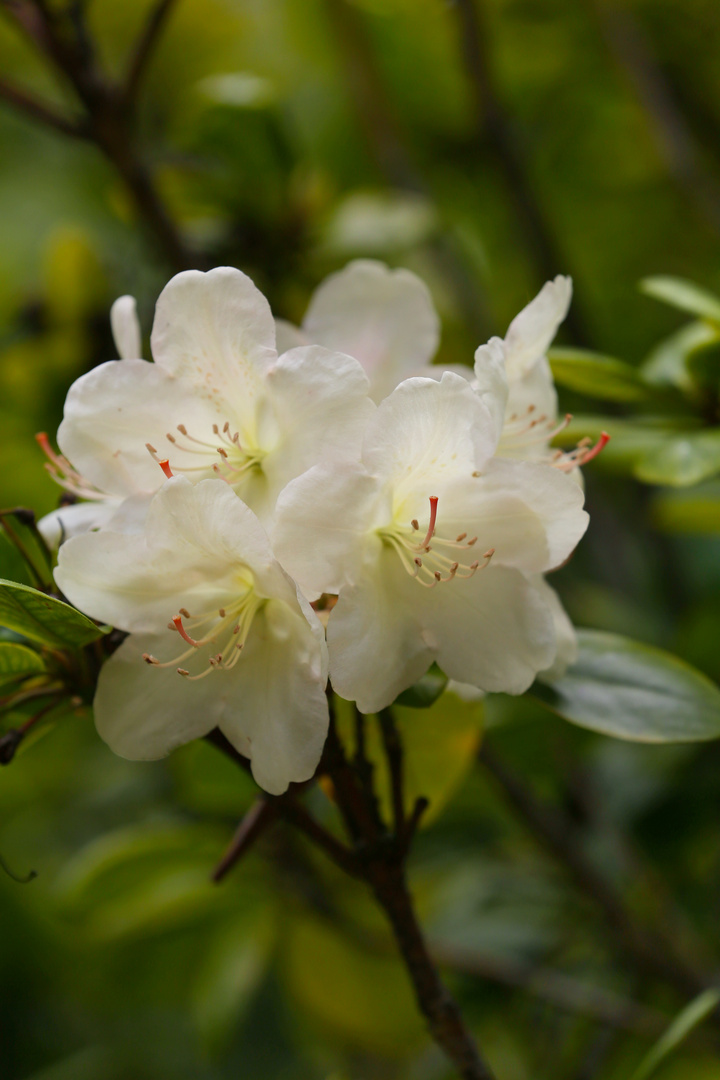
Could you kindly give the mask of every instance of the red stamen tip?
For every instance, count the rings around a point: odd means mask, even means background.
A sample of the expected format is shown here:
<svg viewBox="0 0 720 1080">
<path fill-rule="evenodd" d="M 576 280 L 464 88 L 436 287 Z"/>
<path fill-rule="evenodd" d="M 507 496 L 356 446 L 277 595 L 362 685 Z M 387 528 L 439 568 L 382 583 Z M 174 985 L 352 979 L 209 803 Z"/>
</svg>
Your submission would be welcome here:
<svg viewBox="0 0 720 1080">
<path fill-rule="evenodd" d="M 168 459 L 161 459 L 158 463 L 163 472 L 168 479 L 173 478 L 173 473 L 170 466 Z"/>
<path fill-rule="evenodd" d="M 194 647 L 198 647 L 199 643 L 188 634 L 183 625 L 182 620 L 182 616 L 178 615 L 172 618 L 172 622 L 183 639 L 189 644 Z"/>
<path fill-rule="evenodd" d="M 581 464 L 584 465 L 600 454 L 610 440 L 610 435 L 606 432 L 602 431 L 600 436 L 596 445 L 587 451 L 587 453 L 583 456 Z"/>
<path fill-rule="evenodd" d="M 426 535 L 421 545 L 421 548 L 427 548 L 434 534 L 435 530 L 437 514 L 438 500 L 438 496 L 429 496 L 430 508 L 430 516 L 427 534 Z"/>
</svg>

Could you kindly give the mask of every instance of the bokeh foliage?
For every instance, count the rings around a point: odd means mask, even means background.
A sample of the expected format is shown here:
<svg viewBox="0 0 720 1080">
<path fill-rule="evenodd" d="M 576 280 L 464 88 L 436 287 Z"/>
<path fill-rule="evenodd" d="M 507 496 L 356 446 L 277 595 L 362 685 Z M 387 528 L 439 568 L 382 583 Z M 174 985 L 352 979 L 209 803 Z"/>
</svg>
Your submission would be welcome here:
<svg viewBox="0 0 720 1080">
<path fill-rule="evenodd" d="M 712 309 L 682 313 L 637 290 L 638 279 L 670 274 L 720 294 L 720 17 L 712 0 L 475 0 L 179 0 L 147 72 L 138 119 L 139 148 L 199 265 L 230 263 L 250 272 L 281 316 L 299 321 L 316 282 L 354 256 L 372 256 L 414 269 L 428 282 L 443 320 L 442 361 L 468 364 L 476 344 L 505 327 L 549 275 L 572 273 L 577 297 L 554 364 L 576 436 L 607 427 L 614 443 L 586 472 L 592 527 L 576 556 L 554 579 L 576 624 L 665 647 L 720 680 L 720 458 L 717 447 L 718 354 Z M 252 785 L 208 745 L 185 747 L 165 763 L 136 765 L 115 759 L 96 737 L 85 705 L 78 701 L 0 773 L 0 853 L 14 873 L 39 872 L 26 887 L 0 875 L 0 1069 L 7 1080 L 219 1080 L 240 1075 L 247 1080 L 432 1080 L 452 1075 L 427 1042 L 385 927 L 363 893 L 282 827 L 265 838 L 220 889 L 209 884 L 209 872 L 253 796 Z M 497 697 L 429 723 L 431 710 L 402 709 L 402 723 L 416 743 L 418 784 L 430 783 L 433 763 L 453 776 L 454 795 L 439 789 L 413 859 L 413 882 L 432 943 L 489 1057 L 503 1080 L 628 1080 L 663 1027 L 693 994 L 634 961 L 595 899 L 517 816 L 486 759 L 476 760 L 478 712 L 485 712 L 486 743 L 553 813 L 642 927 L 662 930 L 692 967 L 713 971 L 718 962 L 720 743 L 656 747 L 622 743 L 570 726 L 536 700 Z M 106 313 L 115 295 L 136 294 L 147 333 L 157 293 L 172 271 L 115 172 L 92 145 L 51 132 L 3 105 L 0 109 L 0 503 L 48 511 L 58 499 L 32 435 L 57 428 L 67 385 L 82 372 L 114 355 Z M 93 0 L 85 14 L 106 68 L 119 73 L 150 6 L 135 0 Z M 74 97 L 7 21 L 0 20 L 1 74 L 72 114 Z M 659 1067 L 661 1080 L 711 1080 L 718 1075 L 717 1029 L 711 1022 Z M 609 356 L 615 381 L 600 381 L 580 348 Z M 2 537 L 0 576 L 27 581 Z M 701 472 L 688 473 L 687 434 L 702 437 Z M 332 821 L 327 793 L 314 792 L 314 810 Z M 481 53 L 468 49 L 472 29 L 480 31 Z"/>
</svg>

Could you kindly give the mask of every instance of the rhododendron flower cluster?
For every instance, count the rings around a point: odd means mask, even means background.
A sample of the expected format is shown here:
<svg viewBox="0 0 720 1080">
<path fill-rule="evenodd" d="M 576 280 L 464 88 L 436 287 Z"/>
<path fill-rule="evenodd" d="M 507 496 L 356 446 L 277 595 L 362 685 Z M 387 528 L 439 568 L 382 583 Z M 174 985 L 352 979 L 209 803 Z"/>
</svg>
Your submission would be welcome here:
<svg viewBox="0 0 720 1080">
<path fill-rule="evenodd" d="M 140 358 L 142 338 L 132 297 L 123 297 L 112 306 L 111 324 L 119 356 L 78 379 L 68 394 L 56 455 L 42 438 L 54 477 L 82 501 L 57 511 L 40 525 L 59 547 L 57 585 L 81 611 L 130 635 L 101 670 L 95 703 L 97 729 L 115 751 L 130 758 L 155 758 L 217 727 L 250 762 L 257 782 L 271 794 L 314 775 L 328 727 L 327 683 L 365 713 L 383 709 L 436 662 L 450 678 L 485 691 L 524 692 L 538 675 L 573 659 L 574 635 L 557 597 L 542 576 L 567 560 L 587 527 L 582 487 L 572 475 L 591 451 L 562 454 L 548 445 L 557 425 L 557 403 L 545 352 L 570 304 L 570 281 L 559 276 L 512 322 L 504 341 L 496 337 L 476 351 L 474 370 L 431 367 L 440 325 L 426 287 L 411 273 L 360 260 L 319 286 L 300 329 L 274 320 L 267 302 L 248 277 L 231 267 L 181 273 L 170 281 L 158 301 L 151 339 L 153 362 Z"/>
</svg>

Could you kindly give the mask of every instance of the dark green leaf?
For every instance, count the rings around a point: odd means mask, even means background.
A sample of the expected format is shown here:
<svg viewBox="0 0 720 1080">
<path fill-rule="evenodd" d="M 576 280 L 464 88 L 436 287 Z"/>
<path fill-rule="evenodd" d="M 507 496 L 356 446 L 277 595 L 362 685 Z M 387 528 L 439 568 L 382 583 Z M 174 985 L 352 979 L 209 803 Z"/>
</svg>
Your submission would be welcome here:
<svg viewBox="0 0 720 1080">
<path fill-rule="evenodd" d="M 694 283 L 685 279 L 668 276 L 655 276 L 646 278 L 640 282 L 640 288 L 645 294 L 695 316 L 720 324 L 720 299 Z"/>
<path fill-rule="evenodd" d="M 598 399 L 623 402 L 647 400 L 653 396 L 653 389 L 645 384 L 635 368 L 619 360 L 584 350 L 565 348 L 554 348 L 548 353 L 554 380 L 567 388 Z"/>
<path fill-rule="evenodd" d="M 29 675 L 38 674 L 44 671 L 45 667 L 42 659 L 36 652 L 21 644 L 6 642 L 0 642 L 0 685 L 20 679 Z"/>
<path fill-rule="evenodd" d="M 21 634 L 26 638 L 44 645 L 55 647 L 82 646 L 102 635 L 103 631 L 84 615 L 69 605 L 25 585 L 0 579 L 0 625 Z"/>
<path fill-rule="evenodd" d="M 580 726 L 628 740 L 644 742 L 681 742 L 720 738 L 720 691 L 712 681 L 682 660 L 660 649 L 618 635 L 584 629 L 578 633 L 580 651 L 577 662 L 569 668 L 564 677 L 551 681 L 553 696 L 546 699 L 543 688 L 536 686 L 533 691 L 563 717 Z"/>
</svg>

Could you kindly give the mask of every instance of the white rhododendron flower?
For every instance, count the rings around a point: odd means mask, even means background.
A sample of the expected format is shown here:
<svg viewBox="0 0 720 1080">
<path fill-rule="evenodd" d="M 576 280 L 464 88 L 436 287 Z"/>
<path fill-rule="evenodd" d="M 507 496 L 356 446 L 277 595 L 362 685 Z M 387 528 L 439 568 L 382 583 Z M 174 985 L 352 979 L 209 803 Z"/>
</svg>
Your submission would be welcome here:
<svg viewBox="0 0 720 1080">
<path fill-rule="evenodd" d="M 313 295 L 300 329 L 278 319 L 278 340 L 285 348 L 312 343 L 353 356 L 361 363 L 370 380 L 371 396 L 378 403 L 403 380 L 414 375 L 424 375 L 438 347 L 440 332 L 439 320 L 427 287 L 416 275 L 405 269 L 391 269 L 381 262 L 363 259 L 354 261 L 322 282 Z"/>
<path fill-rule="evenodd" d="M 502 430 L 497 450 L 498 456 L 522 460 L 550 461 L 557 468 L 570 472 L 589 461 L 601 451 L 607 440 L 605 435 L 593 448 L 584 440 L 575 450 L 565 453 L 550 446 L 551 440 L 569 423 L 569 415 L 559 421 L 557 395 L 547 355 L 547 351 L 568 311 L 572 295 L 572 280 L 559 274 L 554 280 L 546 283 L 535 298 L 512 320 L 503 342 L 504 357 L 508 391 L 504 409 Z M 475 354 L 475 377 L 482 387 L 486 381 L 487 347 L 482 346 Z"/>
<path fill-rule="evenodd" d="M 40 519 L 37 526 L 49 547 L 55 549 L 66 540 L 91 530 L 105 526 L 113 527 L 113 520 L 123 500 L 123 496 L 99 490 L 77 472 L 65 457 L 54 452 L 45 433 L 40 433 L 36 437 L 39 444 L 48 459 L 46 466 L 53 477 L 78 502 L 70 502 Z M 111 307 L 110 322 L 114 342 L 120 359 L 136 359 L 141 357 L 141 329 L 137 314 L 137 305 L 134 297 L 125 295 L 118 298 Z"/>
<path fill-rule="evenodd" d="M 81 477 L 84 489 L 115 499 L 153 493 L 163 480 L 162 472 L 185 475 L 193 481 L 216 476 L 226 481 L 265 522 L 269 521 L 277 494 L 288 481 L 326 457 L 354 451 L 373 405 L 367 395 L 368 381 L 357 360 L 315 345 L 292 349 L 279 358 L 275 346 L 275 325 L 267 302 L 248 277 L 236 269 L 221 267 L 206 273 L 187 271 L 174 276 L 158 299 L 151 341 L 154 363 L 124 355 L 123 360 L 104 363 L 76 381 L 68 395 L 57 441 L 73 472 L 66 486 L 71 487 Z M 121 353 L 133 348 L 139 337 L 132 329 L 134 312 L 127 302 L 116 308 L 114 325 Z"/>
<path fill-rule="evenodd" d="M 224 481 L 214 479 L 192 484 L 184 477 L 169 479 L 150 503 L 143 533 L 122 533 L 106 529 L 74 538 L 61 547 L 56 578 L 61 589 L 80 610 L 131 634 L 101 670 L 94 704 L 97 730 L 115 752 L 130 759 L 155 759 L 219 726 L 234 747 L 251 760 L 253 775 L 262 788 L 275 795 L 285 790 L 290 782 L 310 779 L 318 763 L 327 730 L 327 654 L 322 627 L 310 606 L 275 559 L 266 534 L 256 517 Z"/>
<path fill-rule="evenodd" d="M 419 377 L 402 383 L 380 406 L 367 427 L 361 451 L 354 461 L 327 461 L 290 483 L 278 500 L 274 546 L 280 559 L 308 596 L 340 594 L 327 624 L 331 680 L 336 691 L 371 713 L 390 704 L 400 692 L 418 680 L 434 659 L 450 678 L 490 691 L 524 692 L 537 674 L 555 663 L 558 649 L 552 602 L 539 575 L 558 566 L 569 556 L 587 527 L 582 491 L 572 479 L 545 464 L 511 461 L 495 457 L 504 388 L 501 344 L 489 345 L 486 385 L 477 392 L 461 377 L 447 371 L 439 382 Z"/>
</svg>

